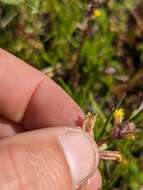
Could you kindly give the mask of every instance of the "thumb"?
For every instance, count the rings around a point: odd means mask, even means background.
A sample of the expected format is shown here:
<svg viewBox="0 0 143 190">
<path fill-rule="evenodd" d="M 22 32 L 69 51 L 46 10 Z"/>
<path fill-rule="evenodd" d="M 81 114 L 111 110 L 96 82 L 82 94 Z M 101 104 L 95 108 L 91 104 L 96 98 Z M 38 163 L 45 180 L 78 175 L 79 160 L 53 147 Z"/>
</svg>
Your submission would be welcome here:
<svg viewBox="0 0 143 190">
<path fill-rule="evenodd" d="M 24 189 L 29 190 L 40 190 L 38 189 L 47 190 L 72 190 L 77 188 L 90 177 L 93 175 L 97 168 L 98 162 L 98 151 L 96 145 L 88 135 L 84 132 L 79 129 L 74 129 L 63 127 L 56 128 L 52 128 L 37 130 L 30 132 L 22 133 L 1 141 L 0 142 L 0 190 L 20 190 Z"/>
</svg>

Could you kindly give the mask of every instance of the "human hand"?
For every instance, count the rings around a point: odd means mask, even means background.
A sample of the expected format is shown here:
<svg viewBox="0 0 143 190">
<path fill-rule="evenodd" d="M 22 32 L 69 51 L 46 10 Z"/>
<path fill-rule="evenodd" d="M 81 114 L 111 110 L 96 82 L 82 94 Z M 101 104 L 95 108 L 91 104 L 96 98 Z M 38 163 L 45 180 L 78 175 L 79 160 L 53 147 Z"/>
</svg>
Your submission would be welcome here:
<svg viewBox="0 0 143 190">
<path fill-rule="evenodd" d="M 81 190 L 96 190 L 101 188 L 101 177 L 97 168 L 98 166 L 98 151 L 96 145 L 86 133 L 75 127 L 82 125 L 82 121 L 84 116 L 82 112 L 75 102 L 57 85 L 38 71 L 4 50 L 0 49 L 0 190 L 41 190 L 72 190 L 78 188 Z"/>
</svg>

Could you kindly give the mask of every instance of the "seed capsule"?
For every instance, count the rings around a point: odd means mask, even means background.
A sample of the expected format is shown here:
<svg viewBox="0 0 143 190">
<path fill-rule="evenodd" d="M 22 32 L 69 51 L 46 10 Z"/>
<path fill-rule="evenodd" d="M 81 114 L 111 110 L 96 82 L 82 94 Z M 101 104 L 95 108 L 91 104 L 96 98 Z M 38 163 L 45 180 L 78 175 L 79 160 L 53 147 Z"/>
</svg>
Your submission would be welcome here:
<svg viewBox="0 0 143 190">
<path fill-rule="evenodd" d="M 104 147 L 100 147 L 104 145 L 102 143 L 101 146 L 97 146 L 99 147 L 99 153 L 100 159 L 109 160 L 111 160 L 121 162 L 123 161 L 123 158 L 120 152 L 118 151 L 105 150 L 101 149 Z M 92 136 L 94 139 L 94 133 L 93 131 L 96 120 L 96 116 L 97 116 L 96 114 L 88 113 L 87 116 L 86 115 L 83 123 L 82 129 Z M 106 147 L 108 147 L 107 145 L 106 143 Z M 98 142 L 97 143 L 98 145 Z"/>
</svg>

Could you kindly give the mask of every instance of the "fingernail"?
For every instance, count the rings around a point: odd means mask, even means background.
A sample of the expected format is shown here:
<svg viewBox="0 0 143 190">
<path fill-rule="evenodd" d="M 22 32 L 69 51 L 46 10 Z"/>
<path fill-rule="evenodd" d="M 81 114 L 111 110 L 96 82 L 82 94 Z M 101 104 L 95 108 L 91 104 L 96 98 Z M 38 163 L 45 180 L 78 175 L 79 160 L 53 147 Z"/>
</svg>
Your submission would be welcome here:
<svg viewBox="0 0 143 190">
<path fill-rule="evenodd" d="M 59 141 L 65 155 L 71 174 L 72 180 L 73 180 L 73 184 L 75 187 L 76 188 L 78 187 L 87 180 L 93 175 L 97 168 L 99 159 L 98 154 L 98 150 L 96 145 L 90 136 L 86 134 L 86 133 L 79 129 L 69 129 L 68 131 L 59 137 Z"/>
</svg>

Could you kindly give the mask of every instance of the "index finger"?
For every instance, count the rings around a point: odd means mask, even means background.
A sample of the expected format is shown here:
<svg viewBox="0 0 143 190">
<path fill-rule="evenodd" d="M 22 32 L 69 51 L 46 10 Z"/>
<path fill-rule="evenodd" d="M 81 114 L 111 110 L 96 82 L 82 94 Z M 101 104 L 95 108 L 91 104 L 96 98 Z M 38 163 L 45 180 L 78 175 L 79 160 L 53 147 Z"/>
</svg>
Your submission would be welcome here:
<svg viewBox="0 0 143 190">
<path fill-rule="evenodd" d="M 18 123 L 22 123 L 25 127 L 30 129 L 33 128 L 45 127 L 58 126 L 70 126 L 81 125 L 83 117 L 83 113 L 79 107 L 55 82 L 50 79 L 46 77 L 40 72 L 22 61 L 13 55 L 9 53 L 2 49 L 0 49 L 0 114 L 5 117 L 13 121 Z"/>
</svg>

